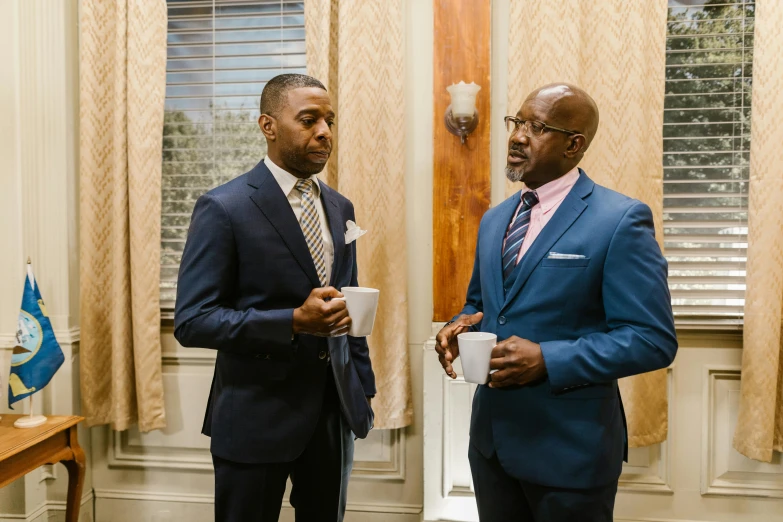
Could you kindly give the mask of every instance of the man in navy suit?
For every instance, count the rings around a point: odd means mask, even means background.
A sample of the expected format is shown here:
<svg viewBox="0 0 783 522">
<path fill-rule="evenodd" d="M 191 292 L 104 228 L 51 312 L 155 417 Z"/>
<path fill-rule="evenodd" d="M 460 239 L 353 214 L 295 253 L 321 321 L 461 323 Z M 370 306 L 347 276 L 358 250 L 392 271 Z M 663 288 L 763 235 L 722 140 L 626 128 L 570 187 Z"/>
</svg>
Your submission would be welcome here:
<svg viewBox="0 0 783 522">
<path fill-rule="evenodd" d="M 215 474 L 215 512 L 217 522 L 277 521 L 287 480 L 292 479 L 291 501 L 298 521 L 338 521 L 344 518 L 347 485 L 352 465 L 354 435 L 364 439 L 373 425 L 370 399 L 376 392 L 366 339 L 346 336 L 351 321 L 337 288 L 358 285 L 355 243 L 345 244 L 346 221 L 355 219 L 352 203 L 317 179 L 332 151 L 332 128 L 335 117 L 329 96 L 321 82 L 306 75 L 284 74 L 269 80 L 261 96 L 259 125 L 268 145 L 267 157 L 247 173 L 203 195 L 196 203 L 180 267 L 175 317 L 175 337 L 184 346 L 217 349 L 216 365 L 202 433 L 210 436 Z"/>
<path fill-rule="evenodd" d="M 616 380 L 669 366 L 678 351 L 667 281 L 667 264 L 655 239 L 652 214 L 647 205 L 596 184 L 577 166 L 598 129 L 598 108 L 590 96 L 581 89 L 565 84 L 552 84 L 531 92 L 516 115 L 506 117 L 509 139 L 506 175 L 511 180 L 524 182 L 525 188 L 485 214 L 480 226 L 472 276 L 464 309 L 437 334 L 437 350 L 446 374 L 457 377 L 451 365 L 459 354 L 457 335 L 470 329 L 496 333 L 499 341 L 492 353 L 490 383 L 478 387 L 473 403 L 469 456 L 481 522 L 595 522 L 611 520 L 622 462 L 628 451 L 625 418 Z"/>
</svg>

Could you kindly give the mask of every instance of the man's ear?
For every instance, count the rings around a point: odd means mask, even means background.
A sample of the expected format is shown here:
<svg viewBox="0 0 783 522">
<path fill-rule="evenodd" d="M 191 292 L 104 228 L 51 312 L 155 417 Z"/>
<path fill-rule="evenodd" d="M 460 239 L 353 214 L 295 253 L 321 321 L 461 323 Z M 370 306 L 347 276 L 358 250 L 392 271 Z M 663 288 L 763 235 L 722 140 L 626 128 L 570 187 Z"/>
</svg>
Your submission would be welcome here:
<svg viewBox="0 0 783 522">
<path fill-rule="evenodd" d="M 571 136 L 568 146 L 564 153 L 564 157 L 573 158 L 578 156 L 584 154 L 587 148 L 587 141 L 585 136 L 581 134 L 576 134 Z"/>
<path fill-rule="evenodd" d="M 258 124 L 267 141 L 275 141 L 277 132 L 277 122 L 275 118 L 267 114 L 261 114 L 258 120 Z"/>
</svg>

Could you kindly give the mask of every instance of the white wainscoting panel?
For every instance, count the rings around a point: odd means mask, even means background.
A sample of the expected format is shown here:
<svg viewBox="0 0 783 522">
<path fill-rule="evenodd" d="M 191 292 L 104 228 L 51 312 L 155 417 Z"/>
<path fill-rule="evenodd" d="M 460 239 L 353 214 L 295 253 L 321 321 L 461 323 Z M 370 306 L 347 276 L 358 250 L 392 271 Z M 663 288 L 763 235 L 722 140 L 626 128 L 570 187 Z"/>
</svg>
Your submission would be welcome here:
<svg viewBox="0 0 783 522">
<path fill-rule="evenodd" d="M 623 464 L 623 468 L 618 487 L 619 491 L 673 494 L 670 482 L 670 453 L 668 449 L 668 440 L 662 443 L 640 448 L 629 448 L 628 462 Z M 669 422 L 668 431 L 670 435 L 674 430 L 674 406 L 676 402 L 674 386 L 674 364 L 667 369 L 668 418 Z"/>
<path fill-rule="evenodd" d="M 402 429 L 394 430 L 371 430 L 366 439 L 355 440 L 354 463 L 351 477 L 372 480 L 382 480 L 405 481 L 405 444 L 406 438 Z"/>
<path fill-rule="evenodd" d="M 701 478 L 701 493 L 708 495 L 783 498 L 783 464 L 780 453 L 775 453 L 771 463 L 758 462 L 745 457 L 733 448 L 732 441 L 737 423 L 740 393 L 740 366 L 706 366 L 704 372 L 703 417 L 703 444 Z"/>
<path fill-rule="evenodd" d="M 209 447 L 209 439 L 200 433 L 210 388 L 214 364 L 214 357 L 168 356 L 163 359 L 163 378 L 167 425 L 165 429 L 141 434 L 136 427 L 124 432 L 112 432 L 111 446 L 108 458 L 110 467 L 156 468 L 212 471 L 212 463 Z"/>
<path fill-rule="evenodd" d="M 424 409 L 424 521 L 444 520 L 462 522 L 479 522 L 468 460 L 469 425 L 475 386 L 463 381 L 460 360 L 453 366 L 459 377 L 455 381 L 445 375 L 436 356 L 434 336 L 444 323 L 433 323 L 433 336 L 424 345 L 423 377 Z"/>
<path fill-rule="evenodd" d="M 443 419 L 444 426 L 443 449 L 443 497 L 462 496 L 475 496 L 468 458 L 470 420 L 472 409 L 472 400 L 478 385 L 466 382 L 461 375 L 456 380 L 450 378 L 441 371 L 441 380 L 444 390 Z"/>
</svg>

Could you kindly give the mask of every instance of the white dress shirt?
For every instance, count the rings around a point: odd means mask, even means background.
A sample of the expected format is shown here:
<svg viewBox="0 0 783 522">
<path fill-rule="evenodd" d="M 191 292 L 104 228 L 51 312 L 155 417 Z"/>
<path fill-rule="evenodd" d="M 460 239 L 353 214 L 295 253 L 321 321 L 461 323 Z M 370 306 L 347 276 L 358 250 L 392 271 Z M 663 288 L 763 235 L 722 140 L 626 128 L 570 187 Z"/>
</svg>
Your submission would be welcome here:
<svg viewBox="0 0 783 522">
<path fill-rule="evenodd" d="M 264 160 L 265 165 L 269 168 L 273 176 L 286 196 L 298 222 L 301 218 L 302 212 L 302 204 L 301 195 L 298 190 L 294 190 L 298 178 L 278 166 L 267 156 Z M 333 241 L 326 216 L 320 196 L 320 187 L 317 175 L 313 175 L 309 178 L 314 182 L 314 200 L 320 223 L 324 250 L 324 259 L 327 278 L 331 279 L 331 275 L 334 253 Z"/>
</svg>

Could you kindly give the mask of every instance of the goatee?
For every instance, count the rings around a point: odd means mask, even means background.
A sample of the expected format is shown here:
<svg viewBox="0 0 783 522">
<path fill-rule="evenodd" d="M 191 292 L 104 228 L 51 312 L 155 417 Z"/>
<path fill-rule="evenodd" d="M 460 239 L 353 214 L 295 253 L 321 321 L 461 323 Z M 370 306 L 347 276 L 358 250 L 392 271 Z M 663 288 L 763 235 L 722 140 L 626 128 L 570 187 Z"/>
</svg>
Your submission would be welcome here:
<svg viewBox="0 0 783 522">
<path fill-rule="evenodd" d="M 520 170 L 518 171 L 507 165 L 505 169 L 505 174 L 508 180 L 512 182 L 518 182 L 522 181 L 523 177 L 523 172 Z"/>
</svg>

